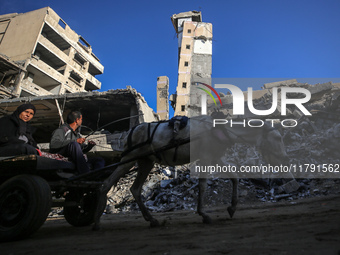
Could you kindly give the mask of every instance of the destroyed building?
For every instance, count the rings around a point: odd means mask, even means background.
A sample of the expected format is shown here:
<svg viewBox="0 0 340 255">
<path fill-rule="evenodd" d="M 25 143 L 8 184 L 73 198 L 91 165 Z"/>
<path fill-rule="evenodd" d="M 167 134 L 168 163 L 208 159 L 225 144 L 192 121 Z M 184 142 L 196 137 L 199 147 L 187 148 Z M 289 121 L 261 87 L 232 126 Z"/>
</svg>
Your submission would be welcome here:
<svg viewBox="0 0 340 255">
<path fill-rule="evenodd" d="M 177 34 L 178 40 L 178 82 L 176 92 L 170 99 L 175 111 L 174 115 L 188 116 L 190 117 L 198 114 L 190 109 L 190 98 L 196 98 L 191 94 L 195 94 L 198 92 L 191 86 L 198 82 L 210 84 L 210 80 L 212 72 L 212 24 L 203 22 L 201 12 L 195 11 L 190 11 L 172 15 L 171 20 Z"/>
<path fill-rule="evenodd" d="M 277 88 L 278 100 L 276 109 L 272 114 L 264 116 L 267 118 L 272 118 L 279 119 L 291 117 L 295 119 L 300 119 L 303 115 L 302 113 L 294 104 L 288 105 L 286 117 L 281 115 L 281 88 L 285 87 L 302 88 L 309 90 L 311 94 L 311 99 L 304 105 L 312 114 L 312 118 L 316 119 L 316 116 L 322 116 L 322 112 L 328 111 L 335 116 L 338 114 L 338 107 L 339 103 L 338 99 L 340 90 L 339 83 L 330 81 L 330 82 L 311 84 L 300 82 L 296 79 L 291 79 L 289 80 L 279 81 L 263 84 L 262 89 L 252 91 L 252 103 L 255 109 L 262 110 L 270 109 L 273 104 L 273 88 Z M 244 99 L 244 105 L 245 113 L 241 116 L 235 115 L 233 112 L 233 95 L 229 93 L 219 93 L 222 105 L 215 105 L 211 97 L 207 97 L 207 103 L 208 113 L 210 113 L 217 110 L 222 112 L 230 118 L 240 118 L 238 117 L 247 118 L 260 118 L 260 117 L 250 112 L 248 108 L 248 91 L 243 91 Z M 288 98 L 298 98 L 302 93 L 288 93 Z"/>
<path fill-rule="evenodd" d="M 25 13 L 15 13 L 0 15 L 0 74 L 1 90 L 7 93 L 1 93 L 3 97 L 9 94 L 9 97 L 21 97 L 51 95 L 59 95 L 67 93 L 73 93 L 97 90 L 101 88 L 101 82 L 95 76 L 102 74 L 104 68 L 94 53 L 90 44 L 81 36 L 74 31 L 49 7 L 40 9 Z"/>
<path fill-rule="evenodd" d="M 90 153 L 104 157 L 108 163 L 121 153 L 126 130 L 139 123 L 156 121 L 158 117 L 147 104 L 141 94 L 132 88 L 112 90 L 105 92 L 90 92 L 101 88 L 101 83 L 94 77 L 103 73 L 103 67 L 92 51 L 90 44 L 81 36 L 77 34 L 50 8 L 46 8 L 22 14 L 13 13 L 0 16 L 0 117 L 10 114 L 22 103 L 30 102 L 36 106 L 38 112 L 32 120 L 32 125 L 38 129 L 34 136 L 43 150 L 48 150 L 48 144 L 52 131 L 58 127 L 69 111 L 77 109 L 82 111 L 84 116 L 82 133 L 98 143 Z M 301 114 L 293 109 L 288 113 L 299 120 L 298 126 L 289 130 L 280 130 L 284 136 L 287 149 L 293 163 L 297 161 L 319 163 L 328 162 L 337 162 L 339 156 L 331 153 L 339 151 L 340 85 L 332 82 L 322 84 L 310 85 L 291 80 L 264 84 L 264 89 L 253 92 L 254 106 L 258 109 L 265 109 L 271 106 L 271 88 L 283 86 L 303 86 L 311 91 L 312 99 L 306 107 L 313 113 L 311 118 L 300 118 Z M 195 93 L 192 85 L 198 82 L 210 84 L 212 69 L 212 24 L 202 22 L 201 12 L 192 11 L 175 14 L 170 18 L 178 36 L 178 81 L 176 94 L 170 98 L 176 115 L 194 116 L 191 108 L 190 95 Z M 197 180 L 190 177 L 189 171 L 182 165 L 183 172 L 177 175 L 172 173 L 171 169 L 157 168 L 150 177 L 149 182 L 144 189 L 144 195 L 148 207 L 156 211 L 180 209 L 190 209 L 196 204 L 197 194 Z M 131 204 L 132 200 L 129 190 L 134 178 L 125 178 L 111 195 L 109 199 L 116 208 Z M 262 159 L 252 149 L 237 145 L 228 153 L 229 159 L 239 164 L 256 164 Z M 169 80 L 163 75 L 157 82 L 157 112 L 162 120 L 168 118 L 167 98 Z M 241 198 L 252 194 L 262 200 L 279 199 L 279 189 L 267 191 L 253 188 L 249 180 L 241 180 Z M 210 188 L 209 202 L 213 203 L 220 198 L 227 180 L 213 179 L 208 182 Z M 230 95 L 221 95 L 223 106 L 221 110 L 227 115 L 232 115 L 232 99 Z M 310 185 L 301 196 L 308 196 L 316 191 L 312 189 L 311 181 L 300 180 L 297 188 Z M 208 100 L 208 108 L 214 110 L 214 103 Z M 279 117 L 279 111 L 269 117 Z M 18 35 L 26 39 L 17 40 Z M 250 188 L 246 193 L 244 187 Z"/>
<path fill-rule="evenodd" d="M 84 116 L 83 126 L 81 131 L 82 135 L 92 135 L 88 139 L 96 140 L 97 146 L 89 153 L 102 156 L 109 162 L 120 155 L 123 146 L 122 142 L 125 132 L 137 123 L 157 121 L 158 117 L 148 105 L 143 97 L 134 89 L 129 86 L 125 89 L 120 89 L 103 92 L 92 92 L 101 88 L 101 82 L 94 77 L 102 74 L 104 67 L 93 52 L 90 44 L 81 36 L 74 31 L 49 7 L 40 9 L 25 13 L 13 13 L 0 16 L 0 117 L 11 114 L 21 104 L 29 102 L 36 106 L 37 112 L 31 122 L 36 129 L 35 138 L 42 150 L 48 151 L 49 143 L 52 133 L 65 119 L 68 113 L 73 110 L 80 110 Z"/>
<path fill-rule="evenodd" d="M 309 84 L 300 82 L 296 79 L 264 83 L 262 89 L 253 91 L 253 104 L 256 109 L 268 109 L 272 104 L 272 90 L 275 86 L 279 90 L 283 87 L 303 87 L 311 92 L 311 100 L 303 105 L 313 114 L 306 117 L 293 107 L 288 108 L 288 118 L 296 119 L 298 123 L 296 127 L 288 128 L 280 127 L 278 131 L 282 134 L 289 160 L 289 164 L 322 166 L 323 164 L 335 166 L 339 166 L 340 148 L 340 83 L 331 81 L 323 83 Z M 322 178 L 319 172 L 316 176 L 312 171 L 309 175 L 303 174 L 302 178 L 290 179 L 275 178 L 271 179 L 267 178 L 240 179 L 239 192 L 240 204 L 251 204 L 255 201 L 274 203 L 283 200 L 294 202 L 294 200 L 322 195 L 339 194 L 340 178 Z M 159 166 L 155 166 L 148 178 L 143 188 L 143 195 L 145 199 L 145 203 L 149 210 L 157 212 L 163 212 L 177 210 L 195 210 L 197 205 L 198 191 L 198 180 L 190 175 L 189 167 L 184 165 L 175 168 Z M 107 213 L 125 212 L 138 210 L 138 206 L 129 190 L 135 179 L 136 173 L 132 173 L 127 177 L 121 179 L 116 187 L 109 193 Z M 265 164 L 261 155 L 254 146 L 243 144 L 235 144 L 225 153 L 225 161 L 238 165 L 256 165 Z M 219 206 L 230 203 L 229 198 L 232 189 L 230 179 L 212 178 L 207 180 L 207 196 L 204 202 L 210 206 Z M 232 114 L 232 95 L 220 94 L 223 104 L 220 110 L 229 118 L 239 118 Z M 264 118 L 274 118 L 279 121 L 282 117 L 279 109 L 269 117 L 265 116 Z M 208 110 L 213 111 L 215 104 L 208 99 Z M 253 118 L 249 111 L 246 111 L 246 118 Z"/>
</svg>

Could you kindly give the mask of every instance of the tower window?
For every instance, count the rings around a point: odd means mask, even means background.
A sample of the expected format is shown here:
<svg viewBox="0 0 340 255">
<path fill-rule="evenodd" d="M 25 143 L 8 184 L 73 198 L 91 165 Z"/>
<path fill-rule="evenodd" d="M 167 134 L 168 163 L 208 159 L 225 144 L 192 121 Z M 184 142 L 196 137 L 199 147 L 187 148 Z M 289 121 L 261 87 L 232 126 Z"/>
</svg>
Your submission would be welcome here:
<svg viewBox="0 0 340 255">
<path fill-rule="evenodd" d="M 182 84 L 182 88 L 186 88 L 187 86 L 187 82 L 183 82 Z"/>
<path fill-rule="evenodd" d="M 189 29 L 187 31 L 189 35 L 191 33 L 191 29 Z"/>
<path fill-rule="evenodd" d="M 181 111 L 185 111 L 185 105 L 181 105 Z"/>
<path fill-rule="evenodd" d="M 189 66 L 189 62 L 185 61 L 184 66 L 187 66 L 185 67 Z"/>
<path fill-rule="evenodd" d="M 188 43 L 186 46 L 186 49 L 190 49 L 190 45 Z"/>
</svg>

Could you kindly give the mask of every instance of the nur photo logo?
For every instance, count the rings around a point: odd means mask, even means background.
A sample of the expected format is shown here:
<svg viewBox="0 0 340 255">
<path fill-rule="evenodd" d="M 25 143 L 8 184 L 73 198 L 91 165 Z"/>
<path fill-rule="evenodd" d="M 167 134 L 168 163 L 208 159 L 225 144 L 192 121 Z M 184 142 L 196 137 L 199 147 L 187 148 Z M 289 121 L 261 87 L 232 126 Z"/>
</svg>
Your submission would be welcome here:
<svg viewBox="0 0 340 255">
<path fill-rule="evenodd" d="M 219 101 L 221 106 L 223 105 L 220 97 L 216 90 L 211 86 L 205 83 L 199 82 L 194 83 L 197 85 L 197 89 L 199 89 L 205 92 L 201 94 L 201 115 L 206 115 L 207 113 L 207 99 L 206 95 L 208 94 L 212 99 L 215 105 L 216 107 L 217 105 L 217 103 L 214 97 L 210 91 L 207 89 L 210 89 L 217 97 Z M 200 85 L 205 87 L 200 87 Z"/>
<path fill-rule="evenodd" d="M 277 119 L 263 119 L 267 116 L 271 116 L 277 109 L 281 116 L 286 116 L 290 114 L 288 108 L 293 108 L 298 110 L 302 114 L 306 116 L 311 116 L 311 114 L 304 105 L 304 104 L 309 102 L 311 98 L 311 93 L 308 89 L 301 87 L 294 87 L 288 86 L 274 87 L 268 90 L 272 98 L 268 101 L 265 110 L 264 107 L 257 109 L 254 103 L 254 92 L 252 87 L 247 87 L 247 91 L 242 91 L 240 87 L 232 84 L 228 83 L 228 79 L 225 79 L 225 84 L 220 83 L 216 83 L 212 86 L 208 84 L 200 82 L 196 82 L 197 87 L 196 88 L 201 90 L 205 93 L 201 93 L 201 115 L 207 115 L 207 94 L 211 97 L 216 107 L 222 108 L 223 104 L 220 96 L 217 90 L 225 94 L 229 94 L 232 99 L 232 110 L 233 116 L 237 116 L 239 121 L 223 119 L 214 119 L 213 126 L 229 124 L 230 126 L 237 125 L 256 127 L 260 127 L 264 125 L 265 121 L 270 122 L 272 126 Z M 283 127 L 294 127 L 298 124 L 296 119 L 281 119 L 280 122 Z M 245 107 L 247 107 L 248 112 L 253 116 L 261 116 L 261 119 L 244 119 L 240 121 L 240 118 L 245 115 Z M 213 94 L 215 94 L 220 103 L 219 107 Z M 256 125 L 253 123 L 261 123 Z"/>
</svg>

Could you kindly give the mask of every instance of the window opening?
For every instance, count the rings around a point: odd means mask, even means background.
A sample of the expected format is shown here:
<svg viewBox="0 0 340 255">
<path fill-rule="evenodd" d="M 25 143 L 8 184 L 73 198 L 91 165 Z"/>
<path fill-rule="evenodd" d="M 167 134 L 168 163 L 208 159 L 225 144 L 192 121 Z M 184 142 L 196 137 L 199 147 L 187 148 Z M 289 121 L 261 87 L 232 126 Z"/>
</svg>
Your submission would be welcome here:
<svg viewBox="0 0 340 255">
<path fill-rule="evenodd" d="M 85 57 L 84 59 L 79 53 L 76 53 L 74 56 L 74 60 L 79 64 L 82 66 L 86 63 Z"/>
<path fill-rule="evenodd" d="M 1 43 L 1 42 L 6 32 L 8 26 L 10 22 L 10 20 L 6 20 L 4 21 L 0 21 L 0 45 Z"/>
<path fill-rule="evenodd" d="M 87 51 L 89 52 L 90 48 L 91 50 L 91 45 L 81 36 L 79 36 L 78 43 L 79 44 Z"/>
<path fill-rule="evenodd" d="M 61 19 L 60 18 L 58 23 L 64 30 L 66 27 L 66 23 Z"/>
<path fill-rule="evenodd" d="M 83 80 L 82 79 L 76 72 L 72 71 L 71 73 L 70 71 L 70 78 L 77 82 L 78 83 L 79 83 Z"/>
</svg>

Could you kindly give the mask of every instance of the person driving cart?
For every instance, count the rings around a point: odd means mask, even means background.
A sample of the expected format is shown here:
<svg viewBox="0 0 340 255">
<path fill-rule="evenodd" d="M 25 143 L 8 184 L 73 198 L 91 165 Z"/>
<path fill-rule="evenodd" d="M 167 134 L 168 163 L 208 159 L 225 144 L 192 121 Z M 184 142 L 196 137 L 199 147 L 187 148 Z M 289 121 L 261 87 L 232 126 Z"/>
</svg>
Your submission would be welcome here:
<svg viewBox="0 0 340 255">
<path fill-rule="evenodd" d="M 53 132 L 52 137 L 50 143 L 50 153 L 57 153 L 69 158 L 75 163 L 77 171 L 80 174 L 90 172 L 90 167 L 93 169 L 98 169 L 104 167 L 105 163 L 103 158 L 99 157 L 88 158 L 84 155 L 92 149 L 97 143 L 90 141 L 85 145 L 85 138 L 81 137 L 80 132 L 80 128 L 82 124 L 82 116 L 81 112 L 77 111 L 73 111 L 68 114 L 66 122 Z"/>
<path fill-rule="evenodd" d="M 36 129 L 30 125 L 30 121 L 34 116 L 36 112 L 35 106 L 29 103 L 20 105 L 11 115 L 0 118 L 0 156 L 30 155 L 39 155 L 37 144 L 32 135 Z"/>
</svg>

